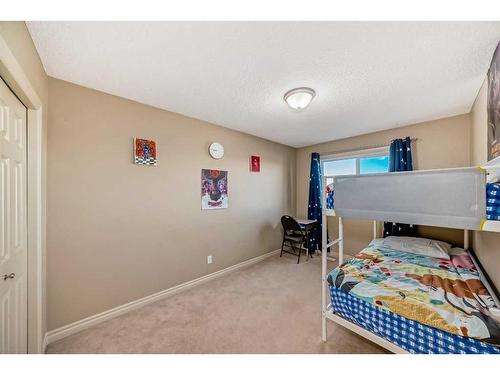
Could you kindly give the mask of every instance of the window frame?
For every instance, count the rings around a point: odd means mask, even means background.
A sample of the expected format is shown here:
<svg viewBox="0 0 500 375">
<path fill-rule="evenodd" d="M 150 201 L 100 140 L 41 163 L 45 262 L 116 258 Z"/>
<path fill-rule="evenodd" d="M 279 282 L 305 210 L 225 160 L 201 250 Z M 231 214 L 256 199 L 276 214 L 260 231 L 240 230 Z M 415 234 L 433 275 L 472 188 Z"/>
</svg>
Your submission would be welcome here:
<svg viewBox="0 0 500 375">
<path fill-rule="evenodd" d="M 324 174 L 325 168 L 324 163 L 332 161 L 344 160 L 349 159 L 356 159 L 356 173 L 351 175 L 360 176 L 360 159 L 370 157 L 385 156 L 389 156 L 389 146 L 383 146 L 381 147 L 372 148 L 352 151 L 330 154 L 321 157 L 321 171 L 324 179 L 338 177 L 335 175 L 328 175 Z"/>
</svg>

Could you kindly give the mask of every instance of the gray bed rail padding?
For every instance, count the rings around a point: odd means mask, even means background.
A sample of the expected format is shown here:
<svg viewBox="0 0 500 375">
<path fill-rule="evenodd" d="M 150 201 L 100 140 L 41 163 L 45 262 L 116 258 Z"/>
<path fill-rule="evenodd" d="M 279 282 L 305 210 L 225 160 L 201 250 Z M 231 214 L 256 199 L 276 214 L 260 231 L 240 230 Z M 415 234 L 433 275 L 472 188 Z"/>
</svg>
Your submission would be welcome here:
<svg viewBox="0 0 500 375">
<path fill-rule="evenodd" d="M 464 168 L 440 169 L 353 176 L 341 176 L 335 177 L 335 195 L 334 202 L 336 215 L 341 217 L 384 221 L 465 229 L 479 229 L 482 222 L 485 218 L 486 211 L 485 204 L 486 174 L 484 170 L 474 167 Z"/>
</svg>

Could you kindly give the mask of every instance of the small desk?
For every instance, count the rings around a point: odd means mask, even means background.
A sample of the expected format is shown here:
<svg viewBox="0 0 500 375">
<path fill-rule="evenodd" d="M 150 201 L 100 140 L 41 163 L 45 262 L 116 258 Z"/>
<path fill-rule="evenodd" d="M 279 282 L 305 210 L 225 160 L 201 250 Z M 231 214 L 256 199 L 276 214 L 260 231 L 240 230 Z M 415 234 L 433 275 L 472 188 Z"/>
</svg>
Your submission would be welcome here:
<svg viewBox="0 0 500 375">
<path fill-rule="evenodd" d="M 302 226 L 300 227 L 304 227 L 305 230 L 309 230 L 315 227 L 317 223 L 317 220 L 312 220 L 300 218 L 295 218 L 295 220 Z"/>
<path fill-rule="evenodd" d="M 315 228 L 317 224 L 317 220 L 313 220 L 301 218 L 295 218 L 295 219 L 299 224 L 304 231 L 305 233 L 306 240 L 306 244 L 308 245 L 309 241 L 309 233 Z M 309 256 L 309 251 L 307 246 L 306 246 L 307 258 L 308 260 Z"/>
</svg>

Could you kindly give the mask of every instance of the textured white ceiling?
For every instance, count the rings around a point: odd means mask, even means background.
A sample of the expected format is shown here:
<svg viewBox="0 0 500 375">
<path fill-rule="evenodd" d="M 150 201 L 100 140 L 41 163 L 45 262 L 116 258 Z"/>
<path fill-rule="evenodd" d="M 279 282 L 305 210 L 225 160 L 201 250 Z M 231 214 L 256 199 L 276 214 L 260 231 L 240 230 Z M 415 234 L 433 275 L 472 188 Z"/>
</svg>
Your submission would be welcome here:
<svg viewBox="0 0 500 375">
<path fill-rule="evenodd" d="M 295 147 L 308 145 L 468 112 L 486 74 L 493 51 L 500 37 L 500 22 L 214 22 L 28 22 L 28 27 L 48 75 L 95 89 L 248 133 Z M 307 86 L 316 90 L 317 96 L 304 112 L 295 112 L 289 109 L 282 98 L 286 91 L 298 86 Z"/>
</svg>

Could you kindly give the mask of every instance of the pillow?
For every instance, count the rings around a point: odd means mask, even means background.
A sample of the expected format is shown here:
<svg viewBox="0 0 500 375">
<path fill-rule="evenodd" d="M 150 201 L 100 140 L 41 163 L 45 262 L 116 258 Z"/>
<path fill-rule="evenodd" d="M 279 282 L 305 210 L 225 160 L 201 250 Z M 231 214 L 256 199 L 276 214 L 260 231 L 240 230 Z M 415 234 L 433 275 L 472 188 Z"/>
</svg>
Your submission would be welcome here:
<svg viewBox="0 0 500 375">
<path fill-rule="evenodd" d="M 426 256 L 437 258 L 450 259 L 449 253 L 448 253 L 451 248 L 451 244 L 441 241 L 424 238 L 397 236 L 389 236 L 383 239 L 377 239 L 371 242 L 376 245 L 380 245 L 393 250 L 406 252 Z"/>
</svg>

